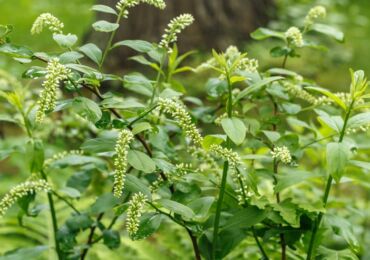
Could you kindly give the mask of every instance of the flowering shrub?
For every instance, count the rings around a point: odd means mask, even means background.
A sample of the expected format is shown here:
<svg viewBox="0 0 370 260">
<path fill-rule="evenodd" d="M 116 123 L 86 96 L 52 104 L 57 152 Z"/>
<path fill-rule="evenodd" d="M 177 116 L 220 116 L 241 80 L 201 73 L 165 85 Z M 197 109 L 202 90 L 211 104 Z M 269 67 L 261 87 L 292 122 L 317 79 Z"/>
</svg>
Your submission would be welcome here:
<svg viewBox="0 0 370 260">
<path fill-rule="evenodd" d="M 312 8 L 299 25 L 290 27 L 284 32 L 261 28 L 250 35 L 256 40 L 274 39 L 282 43 L 270 50 L 272 56 L 282 59 L 282 67 L 261 69 L 257 61 L 233 46 L 222 52 L 212 51 L 212 58 L 193 68 L 181 65 L 192 52 L 180 55 L 176 44 L 179 34 L 195 21 L 189 13 L 172 19 L 158 43 L 135 40 L 113 41 L 121 20 L 129 17 L 129 9 L 144 2 L 162 10 L 166 4 L 161 0 L 120 0 L 114 8 L 96 4 L 92 10 L 109 14 L 116 19 L 114 23 L 102 20 L 91 25 L 96 31 L 110 35 L 103 51 L 92 42 L 77 47 L 77 36 L 63 32 L 63 23 L 50 13 L 41 14 L 32 26 L 31 34 L 39 34 L 45 27 L 52 32 L 51 36 L 60 48 L 58 53 L 46 53 L 29 49 L 11 41 L 10 27 L 2 26 L 4 33 L 0 34 L 0 53 L 26 65 L 22 83 L 1 72 L 0 98 L 7 108 L 0 119 L 12 122 L 24 130 L 26 150 L 16 147 L 2 159 L 16 151 L 30 158 L 28 179 L 11 189 L 0 202 L 0 215 L 7 219 L 7 210 L 18 203 L 18 219 L 42 217 L 36 206 L 45 202 L 41 190 L 47 194 L 48 211 L 51 215 L 53 244 L 49 247 L 54 259 L 85 259 L 100 244 L 118 250 L 123 239 L 144 240 L 151 236 L 186 236 L 186 240 L 174 239 L 184 247 L 188 255 L 176 255 L 178 259 L 335 259 L 359 259 L 365 251 L 361 238 L 366 236 L 366 227 L 351 224 L 353 212 L 366 206 L 353 202 L 352 208 L 339 209 L 333 197 L 332 187 L 351 187 L 350 182 L 368 187 L 361 179 L 370 168 L 358 138 L 370 125 L 368 82 L 363 71 L 350 71 L 351 83 L 346 93 L 334 93 L 286 67 L 290 58 L 298 57 L 302 48 L 320 49 L 317 41 L 321 35 L 343 41 L 343 34 L 327 24 L 318 23 L 327 15 L 323 6 Z M 136 71 L 122 76 L 108 73 L 103 65 L 113 48 L 131 48 L 139 54 L 130 58 L 153 71 L 155 75 L 152 79 Z M 187 72 L 212 77 L 205 81 L 207 100 L 186 95 L 186 83 L 181 82 L 176 75 Z M 68 151 L 57 151 L 54 147 L 61 136 Z M 36 82 L 37 93 L 25 87 L 28 81 Z M 67 214 L 54 206 L 61 201 L 68 209 Z M 180 232 L 166 232 L 173 226 L 180 227 Z M 70 134 L 70 124 L 78 132 Z"/>
</svg>

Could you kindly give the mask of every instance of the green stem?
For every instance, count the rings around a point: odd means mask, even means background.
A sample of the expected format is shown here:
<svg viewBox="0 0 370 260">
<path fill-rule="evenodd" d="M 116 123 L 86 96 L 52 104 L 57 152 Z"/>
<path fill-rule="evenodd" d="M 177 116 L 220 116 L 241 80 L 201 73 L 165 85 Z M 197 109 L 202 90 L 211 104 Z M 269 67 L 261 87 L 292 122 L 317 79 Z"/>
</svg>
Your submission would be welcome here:
<svg viewBox="0 0 370 260">
<path fill-rule="evenodd" d="M 252 229 L 253 236 L 261 253 L 263 257 L 262 259 L 264 260 L 268 260 L 269 259 L 262 245 L 259 240 L 256 232 L 254 227 L 253 225 L 251 229 Z"/>
<path fill-rule="evenodd" d="M 310 260 L 313 258 L 314 254 L 314 249 L 315 239 L 322 220 L 324 213 L 320 212 L 316 220 L 313 225 L 311 238 L 310 241 L 308 249 L 307 254 L 306 260 Z M 345 134 L 346 129 L 351 112 L 353 106 L 355 102 L 353 99 L 346 113 L 343 126 L 340 135 L 338 142 L 340 143 L 343 141 Z M 324 194 L 323 199 L 324 208 L 326 208 L 331 188 L 333 182 L 333 178 L 332 175 L 329 175 L 326 185 Z"/>
<path fill-rule="evenodd" d="M 163 69 L 165 56 L 164 56 L 162 60 L 161 61 L 158 73 L 157 74 L 156 80 L 155 84 L 153 88 L 152 95 L 151 97 L 149 106 L 152 106 L 154 101 L 157 90 L 159 86 L 159 82 L 161 78 L 161 74 Z"/>
<path fill-rule="evenodd" d="M 99 64 L 99 70 L 101 70 L 107 55 L 111 48 L 113 40 L 115 36 L 117 30 L 114 30 L 111 34 L 108 41 L 105 49 L 103 53 L 102 58 Z M 116 20 L 115 23 L 118 24 L 119 24 L 123 14 L 124 10 L 122 9 L 118 15 Z"/>
<path fill-rule="evenodd" d="M 51 192 L 48 192 L 47 195 L 52 220 L 53 232 L 55 244 L 55 249 L 59 260 L 63 259 L 62 253 L 60 250 L 59 243 L 57 239 L 58 224 L 57 223 L 56 213 L 54 205 L 54 201 Z M 44 171 L 40 171 L 41 175 L 44 180 L 47 181 L 47 177 Z"/>
<path fill-rule="evenodd" d="M 217 203 L 216 213 L 214 223 L 213 235 L 212 252 L 212 259 L 215 259 L 216 254 L 216 250 L 218 235 L 219 225 L 222 207 L 223 199 L 225 193 L 226 187 L 227 175 L 229 167 L 229 162 L 225 161 L 223 166 L 223 170 L 221 184 L 219 193 L 219 197 Z M 233 103 L 232 102 L 232 84 L 230 80 L 230 76 L 229 73 L 226 73 L 227 80 L 228 86 L 228 93 L 227 110 L 227 114 L 230 119 L 232 116 Z M 231 145 L 231 141 L 228 136 L 226 143 L 226 148 L 230 148 Z"/>
<path fill-rule="evenodd" d="M 128 124 L 128 127 L 132 126 L 135 123 L 139 121 L 154 110 L 155 109 L 158 107 L 157 105 L 152 107 L 151 108 L 146 111 L 145 111 L 142 113 L 136 118 Z"/>
</svg>

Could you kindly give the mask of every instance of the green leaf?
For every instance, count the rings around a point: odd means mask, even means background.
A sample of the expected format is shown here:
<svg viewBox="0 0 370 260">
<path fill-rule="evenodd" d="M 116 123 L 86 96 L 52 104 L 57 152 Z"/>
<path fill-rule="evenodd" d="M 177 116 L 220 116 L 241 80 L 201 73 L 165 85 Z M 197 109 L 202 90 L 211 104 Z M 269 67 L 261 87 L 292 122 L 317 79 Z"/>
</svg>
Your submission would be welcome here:
<svg viewBox="0 0 370 260">
<path fill-rule="evenodd" d="M 97 199 L 94 203 L 90 208 L 90 213 L 93 214 L 98 214 L 112 209 L 119 203 L 119 199 L 115 198 L 111 192 L 107 192 L 109 193 L 106 193 L 97 198 Z"/>
<path fill-rule="evenodd" d="M 208 135 L 204 137 L 202 145 L 204 149 L 208 150 L 210 146 L 214 144 L 219 145 L 225 141 L 226 141 L 226 139 L 225 135 Z"/>
<path fill-rule="evenodd" d="M 151 96 L 152 94 L 152 90 L 153 88 L 150 80 L 145 77 L 145 76 L 139 73 L 130 73 L 132 74 L 125 75 L 123 79 L 124 87 L 134 92 L 147 96 Z"/>
<path fill-rule="evenodd" d="M 99 12 L 108 13 L 112 14 L 117 15 L 117 12 L 112 8 L 106 5 L 93 5 L 91 9 L 91 10 Z"/>
<path fill-rule="evenodd" d="M 80 51 L 82 52 L 93 61 L 97 64 L 100 64 L 102 57 L 102 52 L 96 45 L 92 43 L 88 43 L 79 48 Z"/>
<path fill-rule="evenodd" d="M 269 38 L 278 38 L 284 40 L 285 40 L 285 34 L 282 32 L 280 32 L 268 29 L 269 28 L 258 28 L 258 29 L 250 34 L 253 39 L 258 40 L 263 40 Z"/>
<path fill-rule="evenodd" d="M 29 155 L 31 156 L 31 164 L 30 166 L 31 172 L 39 172 L 43 169 L 44 159 L 44 148 L 43 143 L 41 140 L 37 139 L 32 141 L 32 147 L 33 147 L 32 151 Z"/>
<path fill-rule="evenodd" d="M 293 226 L 298 228 L 300 223 L 299 222 L 299 217 L 297 213 L 297 205 L 293 203 L 292 203 L 290 199 L 288 199 L 276 204 L 272 205 L 275 210 L 279 212 L 280 215 L 285 221 Z"/>
<path fill-rule="evenodd" d="M 74 231 L 82 231 L 92 226 L 93 222 L 91 218 L 86 214 L 79 214 L 81 215 L 76 215 L 69 218 L 66 222 L 66 226 L 67 226 L 69 230 Z"/>
<path fill-rule="evenodd" d="M 152 128 L 151 124 L 147 122 L 139 122 L 141 123 L 137 123 L 133 125 L 132 133 L 135 135 L 144 131 L 151 130 Z"/>
<path fill-rule="evenodd" d="M 293 172 L 284 174 L 280 174 L 276 176 L 278 181 L 275 187 L 275 192 L 280 192 L 285 189 L 294 185 L 300 184 L 301 183 L 309 179 L 314 178 L 320 177 L 322 175 L 315 174 L 311 172 L 307 172 L 298 170 L 294 170 Z"/>
<path fill-rule="evenodd" d="M 105 245 L 110 249 L 114 249 L 119 248 L 121 242 L 120 239 L 120 235 L 118 231 L 114 230 L 104 230 L 103 233 L 103 240 Z"/>
<path fill-rule="evenodd" d="M 215 200 L 215 198 L 210 196 L 209 197 L 205 197 L 199 198 L 194 200 L 189 203 L 189 207 L 192 209 L 195 214 L 194 220 L 195 219 L 198 221 L 204 221 L 208 218 L 208 214 Z"/>
<path fill-rule="evenodd" d="M 234 118 L 226 118 L 222 119 L 221 124 L 223 129 L 227 135 L 234 143 L 238 145 L 242 144 L 246 136 L 247 129 L 245 125 L 242 120 L 232 117 Z"/>
<path fill-rule="evenodd" d="M 228 220 L 222 228 L 223 229 L 237 229 L 248 228 L 256 224 L 261 222 L 265 217 L 265 211 L 261 210 L 254 206 L 250 206 L 250 207 L 245 208 L 238 211 L 229 219 Z"/>
<path fill-rule="evenodd" d="M 340 133 L 342 130 L 344 124 L 343 119 L 339 116 L 331 116 L 326 113 L 326 112 L 319 110 L 315 110 L 315 111 L 319 116 L 318 118 L 319 122 L 326 125 L 338 133 Z"/>
<path fill-rule="evenodd" d="M 79 97 L 75 98 L 72 105 L 75 112 L 76 112 L 83 117 L 94 123 L 96 123 L 102 116 L 102 112 L 98 104 L 93 101 L 90 99 L 83 97 Z"/>
<path fill-rule="evenodd" d="M 308 87 L 304 89 L 311 90 L 312 90 L 320 93 L 326 96 L 336 103 L 337 104 L 345 111 L 347 110 L 347 106 L 345 104 L 339 97 L 327 90 L 319 87 Z"/>
<path fill-rule="evenodd" d="M 151 173 L 155 171 L 156 167 L 155 162 L 149 156 L 144 153 L 140 151 L 134 150 L 129 150 L 128 152 L 127 159 L 129 164 L 136 169 L 145 173 Z"/>
<path fill-rule="evenodd" d="M 59 192 L 71 198 L 79 198 L 81 197 L 81 193 L 77 189 L 70 187 L 64 187 L 59 190 Z"/>
<path fill-rule="evenodd" d="M 234 101 L 234 104 L 236 104 L 239 100 L 252 93 L 258 91 L 263 87 L 275 81 L 283 79 L 283 77 L 279 76 L 275 76 L 273 77 L 268 77 L 256 82 L 250 86 L 241 91 L 236 97 Z"/>
<path fill-rule="evenodd" d="M 84 192 L 90 183 L 92 178 L 92 172 L 87 170 L 87 171 L 76 172 L 76 173 L 69 178 L 66 184 L 67 187 L 70 187 L 77 190 L 81 193 Z"/>
<path fill-rule="evenodd" d="M 53 34 L 53 38 L 55 42 L 56 41 L 59 46 L 63 48 L 70 48 L 76 43 L 78 39 L 76 35 L 72 34 L 66 34 L 68 35 L 60 34 Z"/>
<path fill-rule="evenodd" d="M 129 191 L 135 193 L 141 192 L 142 193 L 147 196 L 148 199 L 151 200 L 151 192 L 147 185 L 141 180 L 138 178 L 132 175 L 127 175 L 126 177 L 126 181 L 125 188 Z"/>
<path fill-rule="evenodd" d="M 73 63 L 80 59 L 84 57 L 81 53 L 74 51 L 69 51 L 64 53 L 59 56 L 59 59 L 62 64 Z"/>
<path fill-rule="evenodd" d="M 158 203 L 163 207 L 169 210 L 186 218 L 190 219 L 194 217 L 195 215 L 195 214 L 191 208 L 175 201 L 167 199 L 162 199 L 155 201 Z"/>
<path fill-rule="evenodd" d="M 14 45 L 9 43 L 5 43 L 5 44 L 0 45 L 0 53 L 16 58 L 30 58 L 33 56 L 33 52 L 29 49 L 25 47 L 21 46 Z"/>
<path fill-rule="evenodd" d="M 44 253 L 48 248 L 48 246 L 35 246 L 37 247 L 24 248 L 20 248 L 10 252 L 6 252 L 5 255 L 1 256 L 0 259 L 3 260 L 12 260 L 31 259 L 39 259 L 40 255 Z"/>
<path fill-rule="evenodd" d="M 86 140 L 81 146 L 81 149 L 87 152 L 94 153 L 110 152 L 114 151 L 114 149 L 116 142 L 116 138 L 110 137 L 98 137 L 98 138 Z"/>
<path fill-rule="evenodd" d="M 361 126 L 366 125 L 370 123 L 370 112 L 364 112 L 359 114 L 358 114 L 352 117 L 348 120 L 347 127 L 350 128 L 357 128 Z"/>
<path fill-rule="evenodd" d="M 96 22 L 92 25 L 95 31 L 102 32 L 111 32 L 117 30 L 119 28 L 119 24 L 115 23 L 111 23 L 104 20 L 101 20 Z"/>
<path fill-rule="evenodd" d="M 121 41 L 114 44 L 112 48 L 115 48 L 121 46 L 125 46 L 130 48 L 138 52 L 145 53 L 146 53 L 153 50 L 153 45 L 150 43 L 146 41 L 140 40 L 123 40 L 125 41 Z"/>
<path fill-rule="evenodd" d="M 333 142 L 327 144 L 326 152 L 327 160 L 327 170 L 328 174 L 332 175 L 332 176 L 337 183 L 338 183 L 345 172 L 345 168 L 350 158 L 351 153 L 348 147 L 345 143 L 341 143 Z"/>
<path fill-rule="evenodd" d="M 332 37 L 338 41 L 340 42 L 344 42 L 344 33 L 335 28 L 331 26 L 323 24 L 316 23 L 314 24 L 313 24 L 311 28 L 312 30 L 326 35 Z"/>
<path fill-rule="evenodd" d="M 159 214 L 155 213 L 145 213 L 141 216 L 138 230 L 135 234 L 135 235 L 130 238 L 134 240 L 139 240 L 144 239 L 148 237 L 158 230 L 163 219 L 163 216 Z"/>
<path fill-rule="evenodd" d="M 52 162 L 51 167 L 58 167 L 62 168 L 70 166 L 78 166 L 93 163 L 91 164 L 100 165 L 105 165 L 105 161 L 99 158 L 94 157 L 90 156 L 80 155 L 75 154 L 71 154 L 59 159 Z"/>
</svg>

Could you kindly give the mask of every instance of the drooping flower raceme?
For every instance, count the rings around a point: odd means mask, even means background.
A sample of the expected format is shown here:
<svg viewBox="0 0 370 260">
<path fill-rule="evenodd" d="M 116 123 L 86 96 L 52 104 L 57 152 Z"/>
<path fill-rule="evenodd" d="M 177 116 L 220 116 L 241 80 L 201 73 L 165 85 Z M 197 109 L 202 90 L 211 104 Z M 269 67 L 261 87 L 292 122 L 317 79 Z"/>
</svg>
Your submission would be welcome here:
<svg viewBox="0 0 370 260">
<path fill-rule="evenodd" d="M 80 150 L 72 150 L 68 151 L 65 151 L 55 154 L 50 158 L 44 161 L 44 167 L 46 168 L 48 167 L 56 161 L 64 158 L 70 155 L 83 155 L 84 151 Z"/>
<path fill-rule="evenodd" d="M 309 26 L 311 26 L 316 20 L 321 18 L 325 18 L 326 14 L 326 8 L 322 6 L 316 6 L 312 8 L 311 8 L 308 13 L 305 19 L 304 23 L 306 27 Z"/>
<path fill-rule="evenodd" d="M 119 134 L 115 147 L 116 155 L 116 157 L 114 161 L 115 170 L 114 177 L 114 187 L 113 192 L 114 196 L 118 197 L 118 198 L 122 195 L 122 191 L 124 186 L 125 176 L 127 168 L 127 157 L 129 146 L 133 138 L 133 134 L 128 130 L 122 130 Z"/>
<path fill-rule="evenodd" d="M 301 31 L 296 27 L 292 26 L 294 27 L 290 27 L 285 33 L 285 36 L 289 42 L 293 44 L 293 45 L 297 47 L 301 47 L 304 45 L 303 38 Z"/>
<path fill-rule="evenodd" d="M 289 164 L 293 161 L 292 160 L 291 154 L 289 150 L 286 146 L 282 146 L 278 147 L 274 147 L 272 151 L 271 150 L 272 158 L 280 161 L 284 163 L 285 164 Z"/>
<path fill-rule="evenodd" d="M 213 145 L 210 146 L 210 151 L 217 155 L 219 157 L 223 158 L 223 159 L 228 161 L 231 168 L 235 168 L 240 164 L 241 160 L 238 154 L 230 149 L 223 147 L 222 146 L 213 144 Z"/>
<path fill-rule="evenodd" d="M 46 69 L 47 71 L 46 78 L 42 85 L 44 88 L 41 93 L 38 102 L 39 107 L 36 116 L 36 122 L 41 123 L 44 118 L 45 112 L 51 111 L 55 108 L 56 104 L 57 93 L 57 89 L 61 81 L 67 79 L 69 74 L 71 73 L 70 69 L 59 63 L 58 58 L 54 58 L 49 61 Z"/>
<path fill-rule="evenodd" d="M 201 146 L 202 141 L 203 139 L 195 125 L 192 121 L 191 117 L 187 111 L 185 107 L 179 100 L 171 99 L 167 99 L 159 98 L 158 103 L 159 109 L 172 116 L 174 119 L 184 131 L 187 137 L 189 137 L 195 145 L 200 146 Z"/>
<path fill-rule="evenodd" d="M 160 9 L 164 9 L 166 6 L 165 2 L 162 0 L 119 0 L 116 5 L 116 9 L 121 12 L 122 12 L 122 17 L 127 18 L 129 14 L 129 13 L 128 9 L 136 6 L 140 4 L 141 3 L 146 3 Z"/>
<path fill-rule="evenodd" d="M 146 196 L 140 192 L 139 193 L 135 193 L 129 203 L 129 206 L 127 212 L 126 226 L 129 233 L 130 237 L 134 237 L 138 230 L 141 216 L 144 208 L 144 206 L 147 200 Z"/>
<path fill-rule="evenodd" d="M 4 215 L 9 208 L 19 199 L 27 195 L 32 192 L 36 192 L 43 191 L 48 192 L 51 188 L 49 184 L 44 180 L 38 180 L 34 181 L 28 181 L 20 184 L 12 188 L 3 198 L 0 202 L 0 217 Z"/>
<path fill-rule="evenodd" d="M 194 22 L 194 19 L 192 15 L 188 14 L 183 14 L 179 16 L 172 19 L 165 30 L 165 34 L 162 35 L 162 39 L 159 44 L 163 48 L 167 49 L 168 52 L 172 52 L 170 45 L 171 44 L 177 41 L 177 35 L 183 30 Z"/>
<path fill-rule="evenodd" d="M 31 30 L 31 34 L 38 34 L 42 32 L 45 27 L 47 27 L 51 32 L 56 33 L 62 33 L 63 27 L 64 29 L 64 24 L 57 18 L 51 14 L 49 13 L 44 13 L 37 17 L 37 18 L 33 24 Z"/>
</svg>

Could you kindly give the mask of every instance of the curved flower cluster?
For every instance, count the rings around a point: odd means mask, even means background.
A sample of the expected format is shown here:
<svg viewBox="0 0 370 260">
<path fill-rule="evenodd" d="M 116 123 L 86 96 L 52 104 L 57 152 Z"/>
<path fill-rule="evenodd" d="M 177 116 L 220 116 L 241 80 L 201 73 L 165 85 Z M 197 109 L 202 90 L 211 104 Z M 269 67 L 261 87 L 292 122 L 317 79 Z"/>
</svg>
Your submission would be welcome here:
<svg viewBox="0 0 370 260">
<path fill-rule="evenodd" d="M 139 193 L 135 193 L 129 203 L 129 208 L 128 206 L 127 215 L 126 226 L 130 236 L 132 238 L 134 237 L 138 230 L 140 221 L 140 218 L 142 214 L 144 206 L 147 200 L 146 196 L 140 192 Z"/>
<path fill-rule="evenodd" d="M 0 217 L 4 215 L 9 208 L 19 199 L 27 195 L 32 192 L 36 192 L 43 191 L 48 192 L 51 188 L 49 184 L 44 180 L 39 180 L 35 181 L 27 181 L 16 186 L 11 189 L 3 198 L 0 202 Z"/>
<path fill-rule="evenodd" d="M 42 32 L 45 27 L 47 27 L 51 32 L 56 33 L 62 33 L 63 27 L 64 29 L 64 24 L 57 18 L 51 14 L 49 13 L 44 13 L 37 17 L 37 18 L 33 24 L 31 30 L 31 34 L 38 34 Z"/>
<path fill-rule="evenodd" d="M 291 154 L 289 150 L 286 146 L 282 146 L 280 147 L 276 147 L 271 151 L 272 157 L 272 158 L 280 161 L 284 163 L 285 164 L 289 164 L 293 161 L 292 160 Z"/>
<path fill-rule="evenodd" d="M 128 130 L 122 130 L 119 134 L 118 139 L 115 146 L 116 156 L 115 160 L 114 161 L 115 170 L 114 177 L 114 187 L 113 192 L 114 196 L 118 197 L 118 198 L 122 195 L 122 191 L 124 186 L 125 176 L 127 168 L 127 156 L 130 143 L 131 142 L 133 138 L 133 134 Z"/>
<path fill-rule="evenodd" d="M 216 162 L 212 156 L 206 151 L 202 148 L 194 147 L 189 147 L 189 151 L 193 157 L 197 158 L 200 163 L 198 166 L 198 168 L 200 172 L 204 172 L 208 170 L 212 170 L 218 168 L 218 166 Z"/>
<path fill-rule="evenodd" d="M 50 158 L 46 160 L 45 159 L 44 165 L 45 167 L 49 167 L 50 165 L 56 161 L 64 158 L 68 156 L 69 155 L 83 155 L 84 151 L 80 150 L 71 150 L 69 151 L 65 151 L 55 154 Z"/>
<path fill-rule="evenodd" d="M 224 55 L 225 55 L 226 60 L 232 62 L 230 63 L 234 63 L 237 59 L 238 61 L 237 65 L 236 63 L 236 68 L 240 70 L 252 72 L 256 72 L 258 68 L 259 65 L 258 60 L 245 57 L 248 53 L 242 54 L 237 47 L 233 46 L 229 46 L 226 50 Z"/>
<path fill-rule="evenodd" d="M 179 180 L 185 175 L 189 174 L 192 170 L 192 168 L 191 170 L 192 165 L 187 163 L 179 163 L 181 164 L 176 164 L 174 169 L 171 173 L 167 175 L 167 178 L 166 183 L 173 183 Z M 152 184 L 151 188 L 152 192 L 156 191 L 159 187 L 159 186 L 165 182 L 163 179 L 164 178 L 160 178 L 155 181 Z"/>
<path fill-rule="evenodd" d="M 318 99 L 306 91 L 300 86 L 290 82 L 285 82 L 283 85 L 285 89 L 289 94 L 293 96 L 301 99 L 306 101 L 311 104 L 319 104 L 318 101 L 319 103 Z"/>
<path fill-rule="evenodd" d="M 350 128 L 346 129 L 346 134 L 352 134 L 360 132 L 368 132 L 370 129 L 370 124 L 364 124 L 366 125 L 357 126 L 359 127 Z"/>
<path fill-rule="evenodd" d="M 230 149 L 222 147 L 223 146 L 213 144 L 213 145 L 210 146 L 210 151 L 217 155 L 217 156 L 222 158 L 228 161 L 231 168 L 235 168 L 240 164 L 241 160 L 238 154 Z"/>
<path fill-rule="evenodd" d="M 166 6 L 165 2 L 162 0 L 119 0 L 116 5 L 116 9 L 121 12 L 122 12 L 122 17 L 127 18 L 129 14 L 129 13 L 128 9 L 136 6 L 140 4 L 141 3 L 146 3 L 160 9 L 164 9 Z"/>
<path fill-rule="evenodd" d="M 177 35 L 183 30 L 194 22 L 194 19 L 192 15 L 188 14 L 183 14 L 179 16 L 172 19 L 165 30 L 165 34 L 162 35 L 162 39 L 159 44 L 163 48 L 167 49 L 168 52 L 172 52 L 172 50 L 170 46 L 170 44 L 176 42 L 177 40 Z"/>
<path fill-rule="evenodd" d="M 64 65 L 60 64 L 58 58 L 54 58 L 49 61 L 46 69 L 47 71 L 46 79 L 42 85 L 44 88 L 41 93 L 38 102 L 39 107 L 36 116 L 36 122 L 41 123 L 43 120 L 46 112 L 54 110 L 56 105 L 56 101 L 57 89 L 61 81 L 67 79 L 69 74 L 71 73 L 70 69 L 66 68 Z"/>
<path fill-rule="evenodd" d="M 325 18 L 326 14 L 326 8 L 322 6 L 316 6 L 312 8 L 311 8 L 308 13 L 306 17 L 304 22 L 305 26 L 311 26 L 316 20 L 321 18 Z"/>
<path fill-rule="evenodd" d="M 192 141 L 195 145 L 201 146 L 202 141 L 203 139 L 198 130 L 192 121 L 191 117 L 187 111 L 186 112 L 186 108 L 179 100 L 167 99 L 159 98 L 158 103 L 159 109 L 163 110 L 166 113 L 172 116 L 179 125 L 183 130 L 185 133 Z"/>
<path fill-rule="evenodd" d="M 297 47 L 301 47 L 304 45 L 303 38 L 301 31 L 296 27 L 292 26 L 294 27 L 290 27 L 285 33 L 285 36 L 293 45 Z"/>
</svg>

